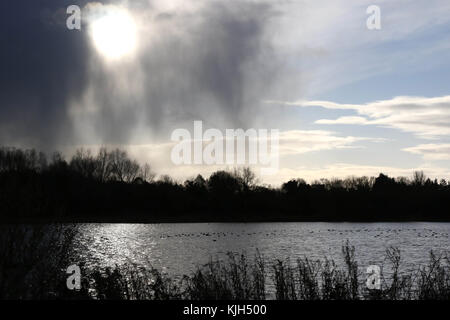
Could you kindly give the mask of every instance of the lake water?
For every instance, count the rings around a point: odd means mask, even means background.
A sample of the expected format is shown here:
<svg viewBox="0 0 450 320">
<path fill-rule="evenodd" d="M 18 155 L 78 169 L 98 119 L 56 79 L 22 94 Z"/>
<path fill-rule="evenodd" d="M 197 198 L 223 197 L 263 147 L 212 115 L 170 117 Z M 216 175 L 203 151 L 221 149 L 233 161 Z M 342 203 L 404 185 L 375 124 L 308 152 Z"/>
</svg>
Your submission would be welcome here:
<svg viewBox="0 0 450 320">
<path fill-rule="evenodd" d="M 240 253 L 244 252 L 253 257 L 257 248 L 266 260 L 290 258 L 292 262 L 298 257 L 307 257 L 316 259 L 333 258 L 338 262 L 342 261 L 341 247 L 348 240 L 356 249 L 357 259 L 361 267 L 375 264 L 382 265 L 385 261 L 385 250 L 390 246 L 398 247 L 401 251 L 402 259 L 402 271 L 411 270 L 427 263 L 431 249 L 439 253 L 450 249 L 450 223 L 300 223 L 189 223 L 167 224 L 86 224 L 80 225 L 80 233 L 75 244 L 81 259 L 89 265 L 106 266 L 120 265 L 129 262 L 154 266 L 173 276 L 178 276 L 189 273 L 196 267 L 207 263 L 211 257 L 221 259 L 229 252 Z"/>
</svg>

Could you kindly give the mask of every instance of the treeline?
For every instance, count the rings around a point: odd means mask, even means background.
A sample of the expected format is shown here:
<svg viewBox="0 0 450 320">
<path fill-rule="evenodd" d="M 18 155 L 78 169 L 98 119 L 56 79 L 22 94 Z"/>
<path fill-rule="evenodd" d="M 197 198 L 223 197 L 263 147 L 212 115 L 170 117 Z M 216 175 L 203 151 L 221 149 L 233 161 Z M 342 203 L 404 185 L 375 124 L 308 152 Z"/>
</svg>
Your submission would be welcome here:
<svg viewBox="0 0 450 320">
<path fill-rule="evenodd" d="M 301 179 L 293 179 L 276 188 L 260 185 L 256 176 L 250 168 L 242 168 L 231 171 L 216 171 L 208 179 L 199 175 L 180 184 L 166 175 L 158 177 L 148 164 L 142 165 L 128 156 L 126 152 L 119 149 L 109 150 L 102 148 L 95 154 L 87 150 L 79 149 L 70 160 L 66 160 L 62 154 L 57 152 L 49 157 L 41 152 L 11 148 L 0 148 L 0 221 L 5 222 L 45 221 L 106 222 L 120 221 L 129 222 L 188 221 L 351 221 L 450 220 L 450 184 L 445 180 L 430 180 L 421 172 L 415 172 L 411 178 L 394 178 L 381 174 L 377 177 L 351 177 L 344 179 L 322 179 L 309 183 Z"/>
</svg>

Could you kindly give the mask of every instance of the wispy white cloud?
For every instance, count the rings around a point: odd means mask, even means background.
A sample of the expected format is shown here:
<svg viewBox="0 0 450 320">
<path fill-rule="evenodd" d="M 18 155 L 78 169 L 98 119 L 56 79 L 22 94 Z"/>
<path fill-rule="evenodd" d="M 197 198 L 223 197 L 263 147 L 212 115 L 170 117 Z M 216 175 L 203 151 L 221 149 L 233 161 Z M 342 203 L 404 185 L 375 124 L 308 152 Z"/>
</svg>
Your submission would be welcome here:
<svg viewBox="0 0 450 320">
<path fill-rule="evenodd" d="M 358 125 L 367 124 L 368 120 L 367 119 L 363 117 L 353 116 L 346 116 L 333 120 L 323 119 L 315 121 L 315 123 L 320 124 L 353 124 Z"/>
<path fill-rule="evenodd" d="M 440 144 L 421 144 L 417 146 L 413 147 L 405 148 L 402 150 L 404 151 L 423 156 L 424 159 L 429 160 L 450 160 L 450 144 L 446 143 Z"/>
<path fill-rule="evenodd" d="M 421 97 L 413 97 L 403 96 L 387 100 L 377 101 L 364 104 L 343 104 L 327 101 L 316 101 L 276 102 L 287 105 L 303 107 L 320 107 L 328 109 L 341 110 L 355 110 L 360 116 L 345 116 L 334 119 L 320 119 L 314 123 L 331 125 L 336 124 L 361 125 L 372 125 L 397 129 L 402 131 L 414 133 L 418 137 L 431 139 L 450 135 L 450 96 L 435 97 L 431 98 Z"/>
<path fill-rule="evenodd" d="M 364 141 L 377 142 L 381 142 L 383 139 L 349 136 L 340 136 L 331 131 L 317 130 L 288 130 L 280 133 L 280 156 L 300 154 L 325 150 L 355 148 L 361 148 L 361 145 L 356 145 L 355 143 Z"/>
</svg>

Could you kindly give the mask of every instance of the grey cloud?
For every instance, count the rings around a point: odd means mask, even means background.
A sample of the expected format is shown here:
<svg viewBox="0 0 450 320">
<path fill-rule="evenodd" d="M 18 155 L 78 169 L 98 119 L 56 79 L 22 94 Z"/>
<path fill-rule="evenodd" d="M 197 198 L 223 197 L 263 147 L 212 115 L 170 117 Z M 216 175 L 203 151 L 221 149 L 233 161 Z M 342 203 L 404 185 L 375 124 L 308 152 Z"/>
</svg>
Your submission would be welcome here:
<svg viewBox="0 0 450 320">
<path fill-rule="evenodd" d="M 90 88 L 93 94 L 85 100 L 82 105 L 75 101 L 80 112 L 72 119 L 75 123 L 89 121 L 97 143 L 127 143 L 141 132 L 168 138 L 167 131 L 181 125 L 192 125 L 192 120 L 203 120 L 207 125 L 217 127 L 245 127 L 251 125 L 262 96 L 270 90 L 280 69 L 281 62 L 276 58 L 271 46 L 271 39 L 266 33 L 266 28 L 272 18 L 276 16 L 276 11 L 267 3 L 258 3 L 246 1 L 220 2 L 205 2 L 194 12 L 185 11 L 163 12 L 144 10 L 146 19 L 144 30 L 140 32 L 142 50 L 139 56 L 122 70 L 120 66 L 113 70 L 101 67 L 101 61 L 97 61 L 91 72 Z M 85 114 L 82 109 L 88 110 Z"/>
<path fill-rule="evenodd" d="M 71 1 L 47 1 L 3 1 L 0 9 L 2 25 L 0 32 L 0 45 L 2 49 L 0 59 L 0 143 L 10 145 L 31 145 L 43 148 L 64 141 L 71 125 L 70 120 L 66 115 L 66 106 L 70 99 L 75 98 L 83 91 L 86 77 L 86 61 L 88 50 L 84 35 L 79 32 L 71 32 L 60 26 L 65 24 L 65 20 L 61 21 L 56 20 L 65 16 L 56 14 Z"/>
<path fill-rule="evenodd" d="M 163 136 L 167 139 L 166 131 L 181 125 L 192 124 L 192 120 L 202 120 L 210 126 L 247 127 L 257 115 L 257 106 L 276 81 L 282 63 L 273 52 L 270 37 L 266 32 L 271 20 L 278 14 L 270 2 L 237 1 L 227 2 L 203 1 L 202 5 L 191 11 L 173 10 L 160 11 L 147 1 L 126 2 L 145 22 L 141 40 L 142 50 L 134 62 L 113 67 L 104 65 L 91 46 L 86 24 L 81 31 L 70 31 L 65 28 L 65 8 L 70 4 L 86 5 L 87 1 L 48 1 L 22 3 L 9 1 L 2 13 L 6 15 L 6 28 L 2 28 L 0 40 L 2 47 L 0 83 L 2 90 L 0 94 L 0 144 L 33 146 L 48 149 L 67 144 L 111 143 L 124 144 L 143 133 Z M 122 1 L 102 1 L 103 5 Z"/>
</svg>

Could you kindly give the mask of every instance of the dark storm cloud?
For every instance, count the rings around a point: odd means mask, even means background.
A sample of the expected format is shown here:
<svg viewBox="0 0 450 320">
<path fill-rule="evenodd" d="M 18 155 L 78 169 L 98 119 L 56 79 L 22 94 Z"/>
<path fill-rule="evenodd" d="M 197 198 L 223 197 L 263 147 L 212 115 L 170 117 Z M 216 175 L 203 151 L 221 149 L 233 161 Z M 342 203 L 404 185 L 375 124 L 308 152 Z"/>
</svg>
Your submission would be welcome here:
<svg viewBox="0 0 450 320">
<path fill-rule="evenodd" d="M 69 99 L 77 96 L 83 91 L 86 75 L 86 68 L 87 48 L 84 36 L 79 32 L 72 32 L 65 28 L 65 9 L 70 1 L 2 1 L 2 23 L 0 43 L 1 51 L 0 63 L 1 67 L 0 80 L 0 143 L 10 145 L 16 144 L 33 145 L 44 147 L 65 139 L 70 131 L 70 122 L 66 115 L 66 106 Z"/>
<path fill-rule="evenodd" d="M 101 57 L 93 52 L 86 31 L 70 31 L 65 28 L 65 8 L 72 3 L 84 7 L 86 2 L 70 1 L 10 1 L 2 11 L 4 16 L 1 40 L 0 121 L 1 144 L 21 144 L 49 148 L 63 144 L 127 143 L 139 132 L 161 133 L 174 126 L 196 120 L 204 120 L 212 126 L 231 125 L 242 128 L 255 117 L 255 109 L 275 78 L 279 63 L 272 54 L 265 26 L 275 13 L 269 4 L 240 1 L 206 1 L 194 12 L 186 12 L 175 9 L 166 11 L 158 9 L 144 1 L 128 2 L 147 18 L 140 41 L 143 49 L 133 64 L 110 69 L 102 65 Z M 147 38 L 145 28 L 149 30 Z"/>
</svg>

